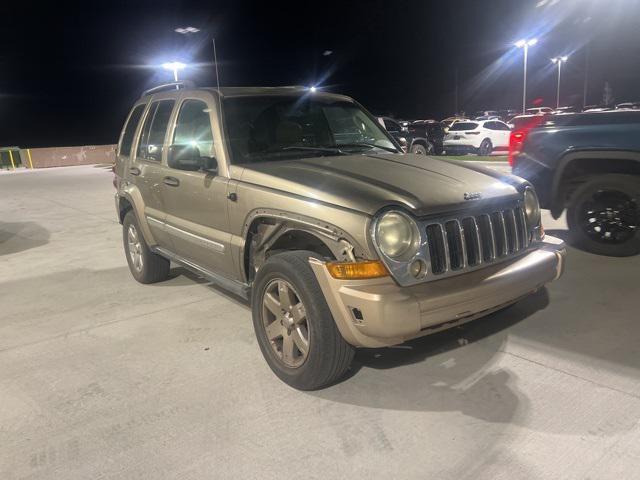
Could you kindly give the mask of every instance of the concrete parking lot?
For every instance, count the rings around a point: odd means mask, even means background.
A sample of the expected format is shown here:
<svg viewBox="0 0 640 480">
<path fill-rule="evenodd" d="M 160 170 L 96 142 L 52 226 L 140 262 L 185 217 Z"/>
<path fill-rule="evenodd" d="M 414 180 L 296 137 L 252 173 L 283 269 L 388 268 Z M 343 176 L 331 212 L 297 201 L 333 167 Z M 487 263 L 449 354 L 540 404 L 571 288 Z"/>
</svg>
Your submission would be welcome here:
<svg viewBox="0 0 640 480">
<path fill-rule="evenodd" d="M 138 285 L 129 273 L 121 245 L 121 227 L 115 220 L 110 170 L 87 166 L 0 174 L 0 479 L 99 479 L 308 478 L 523 479 L 631 479 L 640 476 L 640 258 L 604 258 L 569 249 L 565 277 L 511 308 L 465 326 L 390 349 L 360 350 L 349 379 L 320 392 L 298 392 L 284 385 L 269 370 L 257 346 L 247 305 L 177 267 L 169 281 L 151 286 Z M 548 232 L 564 235 L 564 224 L 544 217 Z"/>
</svg>

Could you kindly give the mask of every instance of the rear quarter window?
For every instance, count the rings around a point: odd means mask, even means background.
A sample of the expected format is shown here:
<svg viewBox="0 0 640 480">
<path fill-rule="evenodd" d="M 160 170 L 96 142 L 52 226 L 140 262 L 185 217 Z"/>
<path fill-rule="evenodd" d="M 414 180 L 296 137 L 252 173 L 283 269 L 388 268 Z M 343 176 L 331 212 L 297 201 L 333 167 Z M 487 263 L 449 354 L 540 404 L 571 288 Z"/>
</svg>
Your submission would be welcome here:
<svg viewBox="0 0 640 480">
<path fill-rule="evenodd" d="M 119 155 L 128 156 L 130 155 L 133 140 L 135 132 L 145 107 L 146 105 L 142 104 L 135 107 L 132 111 L 127 121 L 122 138 L 119 150 Z"/>
</svg>

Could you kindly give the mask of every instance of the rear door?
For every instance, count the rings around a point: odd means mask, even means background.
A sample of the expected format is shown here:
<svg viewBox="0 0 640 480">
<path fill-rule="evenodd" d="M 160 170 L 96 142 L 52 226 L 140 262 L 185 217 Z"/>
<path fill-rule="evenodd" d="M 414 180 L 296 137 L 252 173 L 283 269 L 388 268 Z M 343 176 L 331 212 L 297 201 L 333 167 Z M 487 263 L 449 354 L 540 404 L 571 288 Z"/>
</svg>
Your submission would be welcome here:
<svg viewBox="0 0 640 480">
<path fill-rule="evenodd" d="M 174 253 L 206 269 L 232 278 L 235 272 L 230 250 L 231 236 L 229 232 L 227 207 L 228 201 L 227 197 L 228 179 L 220 168 L 216 171 L 191 171 L 174 168 L 167 163 L 164 168 L 163 178 L 160 180 L 163 198 L 166 206 L 166 229 L 170 236 L 174 247 Z M 178 108 L 173 130 L 170 134 L 169 142 L 172 148 L 188 145 L 198 148 L 201 158 L 223 160 L 222 146 L 214 141 L 214 127 L 217 123 L 212 95 L 201 92 L 189 92 L 182 98 Z"/>
<path fill-rule="evenodd" d="M 163 201 L 161 187 L 164 174 L 164 168 L 161 163 L 163 150 L 165 149 L 165 139 L 172 111 L 175 104 L 175 99 L 153 100 L 145 113 L 143 124 L 135 148 L 135 152 L 129 173 L 130 181 L 136 185 L 144 202 L 144 214 L 152 234 L 158 245 L 168 248 L 172 248 L 170 239 L 163 227 L 165 216 L 165 206 Z"/>
<path fill-rule="evenodd" d="M 494 147 L 503 149 L 508 148 L 510 135 L 511 130 L 507 124 L 501 121 L 495 121 L 495 130 L 496 142 L 494 142 Z"/>
</svg>

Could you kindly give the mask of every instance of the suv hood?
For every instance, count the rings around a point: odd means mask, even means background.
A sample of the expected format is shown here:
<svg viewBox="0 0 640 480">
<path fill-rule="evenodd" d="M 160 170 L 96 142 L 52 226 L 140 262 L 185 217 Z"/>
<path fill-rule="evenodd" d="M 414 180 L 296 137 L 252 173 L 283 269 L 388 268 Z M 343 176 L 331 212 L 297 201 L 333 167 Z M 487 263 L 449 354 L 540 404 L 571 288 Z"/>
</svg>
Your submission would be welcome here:
<svg viewBox="0 0 640 480">
<path fill-rule="evenodd" d="M 379 154 L 351 155 L 310 158 L 288 161 L 263 162 L 245 165 L 238 175 L 241 182 L 282 191 L 318 202 L 326 203 L 372 215 L 384 207 L 391 205 L 401 206 L 418 216 L 434 214 L 476 206 L 517 195 L 518 191 L 516 187 L 520 182 L 517 177 L 503 176 L 493 171 L 476 167 L 468 167 L 448 161 L 420 155 Z M 481 200 L 465 200 L 465 193 L 480 193 Z"/>
</svg>

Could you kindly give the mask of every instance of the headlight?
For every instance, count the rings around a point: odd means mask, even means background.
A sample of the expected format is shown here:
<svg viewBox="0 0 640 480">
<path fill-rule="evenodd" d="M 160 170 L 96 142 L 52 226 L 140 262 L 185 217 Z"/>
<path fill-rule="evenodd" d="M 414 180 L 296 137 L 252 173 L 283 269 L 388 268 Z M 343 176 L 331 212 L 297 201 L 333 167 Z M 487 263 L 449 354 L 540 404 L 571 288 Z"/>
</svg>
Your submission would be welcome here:
<svg viewBox="0 0 640 480">
<path fill-rule="evenodd" d="M 524 206 L 526 219 L 528 224 L 529 228 L 536 226 L 540 223 L 540 216 L 541 216 L 538 198 L 533 189 L 527 188 L 524 192 Z"/>
<path fill-rule="evenodd" d="M 419 247 L 420 237 L 416 223 L 408 215 L 395 211 L 391 211 L 382 215 L 377 222 L 375 229 L 375 237 L 379 250 L 386 256 L 392 259 L 400 261 L 412 258 L 416 253 Z"/>
</svg>

